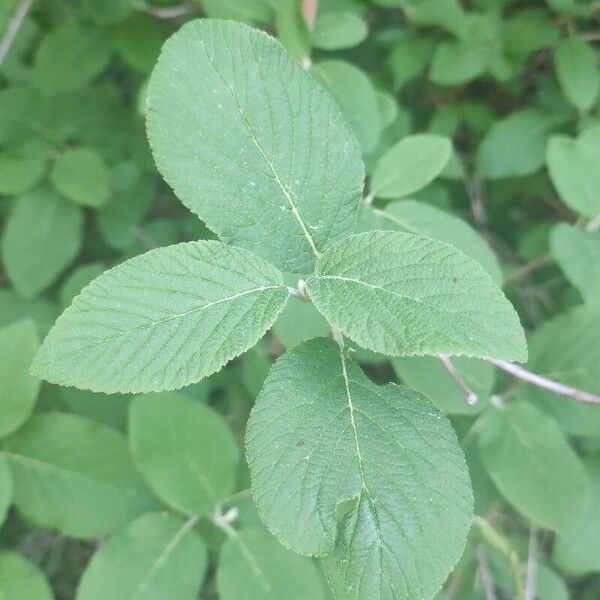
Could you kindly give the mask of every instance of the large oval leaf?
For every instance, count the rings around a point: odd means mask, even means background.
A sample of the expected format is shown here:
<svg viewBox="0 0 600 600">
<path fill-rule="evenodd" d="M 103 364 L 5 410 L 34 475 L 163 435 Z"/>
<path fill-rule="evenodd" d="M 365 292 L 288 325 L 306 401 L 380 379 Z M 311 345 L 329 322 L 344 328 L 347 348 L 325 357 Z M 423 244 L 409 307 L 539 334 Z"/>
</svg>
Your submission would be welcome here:
<svg viewBox="0 0 600 600">
<path fill-rule="evenodd" d="M 422 355 L 442 353 L 483 358 L 492 357 L 523 361 L 527 355 L 524 334 L 515 311 L 487 273 L 473 260 L 449 244 L 419 236 L 397 232 L 372 231 L 352 236 L 336 244 L 325 253 L 317 264 L 314 275 L 307 281 L 308 294 L 322 314 L 352 340 L 363 347 L 389 355 Z"/>
<path fill-rule="evenodd" d="M 158 391 L 179 388 L 197 381 L 219 369 L 232 358 L 253 346 L 272 324 L 287 301 L 288 293 L 280 272 L 271 265 L 246 251 L 211 241 L 202 241 L 175 245 L 150 251 L 109 270 L 88 285 L 59 319 L 49 334 L 36 357 L 32 368 L 35 373 L 52 382 L 106 393 Z"/>
<path fill-rule="evenodd" d="M 262 518 L 283 544 L 303 554 L 322 555 L 326 575 L 336 597 L 346 600 L 378 599 L 395 600 L 433 597 L 460 556 L 471 521 L 472 497 L 465 461 L 449 422 L 425 397 L 409 389 L 395 385 L 375 386 L 332 340 L 317 338 L 294 348 L 275 364 L 251 414 L 246 437 L 253 491 Z"/>
<path fill-rule="evenodd" d="M 147 130 L 158 168 L 184 204 L 194 211 L 223 239 L 249 249 L 287 271 L 309 271 L 314 263 L 315 256 L 334 240 L 348 234 L 354 226 L 364 174 L 360 151 L 337 106 L 320 85 L 298 66 L 277 41 L 264 33 L 235 22 L 212 20 L 197 20 L 187 24 L 166 43 L 151 79 L 148 94 Z"/>
</svg>

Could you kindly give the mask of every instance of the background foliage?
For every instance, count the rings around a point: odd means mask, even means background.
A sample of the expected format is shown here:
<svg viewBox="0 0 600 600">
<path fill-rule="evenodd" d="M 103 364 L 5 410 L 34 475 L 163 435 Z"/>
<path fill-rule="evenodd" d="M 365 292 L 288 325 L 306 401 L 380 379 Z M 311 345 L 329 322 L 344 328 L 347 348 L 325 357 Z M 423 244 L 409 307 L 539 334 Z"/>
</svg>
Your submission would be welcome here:
<svg viewBox="0 0 600 600">
<path fill-rule="evenodd" d="M 0 596 L 11 600 L 124 598 L 327 599 L 319 564 L 282 548 L 259 521 L 251 496 L 242 440 L 249 412 L 274 358 L 302 341 L 329 333 L 327 324 L 311 305 L 292 298 L 265 339 L 222 371 L 179 391 L 141 396 L 107 395 L 42 383 L 28 374 L 32 358 L 56 317 L 87 284 L 107 268 L 158 246 L 214 237 L 198 218 L 183 207 L 155 170 L 144 128 L 148 78 L 166 38 L 189 19 L 205 16 L 235 19 L 261 28 L 278 37 L 297 61 L 329 90 L 357 138 L 367 167 L 366 203 L 361 214 L 361 226 L 420 233 L 453 244 L 480 263 L 511 299 L 528 334 L 530 371 L 596 394 L 600 393 L 600 73 L 597 62 L 600 4 L 579 0 L 304 0 L 207 0 L 182 4 L 159 0 L 147 4 L 133 0 L 4 0 L 0 6 L 0 215 L 1 228 L 0 325 Z M 526 587 L 529 600 L 597 599 L 600 592 L 600 407 L 529 385 L 478 359 L 454 359 L 454 365 L 479 400 L 471 407 L 437 358 L 386 359 L 361 349 L 355 355 L 376 384 L 399 380 L 429 396 L 450 418 L 466 454 L 474 491 L 476 517 L 464 554 L 438 598 L 465 600 L 520 597 Z M 217 512 L 201 481 L 208 481 L 223 512 Z"/>
</svg>

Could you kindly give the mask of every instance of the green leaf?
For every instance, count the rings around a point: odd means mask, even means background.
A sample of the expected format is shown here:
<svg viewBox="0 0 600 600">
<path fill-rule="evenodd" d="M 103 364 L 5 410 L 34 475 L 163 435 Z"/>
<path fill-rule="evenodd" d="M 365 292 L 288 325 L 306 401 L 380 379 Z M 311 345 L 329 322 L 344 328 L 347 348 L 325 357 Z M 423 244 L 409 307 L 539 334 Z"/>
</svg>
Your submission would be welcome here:
<svg viewBox="0 0 600 600">
<path fill-rule="evenodd" d="M 411 200 L 401 200 L 387 205 L 384 211 L 376 213 L 381 217 L 381 222 L 386 228 L 391 225 L 411 233 L 419 234 L 451 244 L 469 256 L 483 267 L 489 274 L 498 286 L 502 281 L 502 274 L 498 260 L 484 239 L 465 221 L 447 212 L 424 203 Z"/>
<path fill-rule="evenodd" d="M 595 49 L 588 44 L 580 37 L 571 37 L 562 41 L 556 49 L 554 57 L 558 80 L 565 96 L 574 107 L 581 111 L 588 111 L 594 104 L 600 91 L 600 74 Z"/>
<path fill-rule="evenodd" d="M 54 596 L 41 570 L 36 566 L 15 552 L 6 552 L 0 553 L 0 597 L 4 600 L 53 600 Z"/>
<path fill-rule="evenodd" d="M 109 170 L 99 154 L 90 148 L 73 148 L 65 151 L 57 158 L 50 176 L 54 189 L 68 199 L 77 204 L 90 207 L 97 208 L 106 203 L 110 196 L 109 181 Z"/>
<path fill-rule="evenodd" d="M 238 23 L 204 20 L 187 23 L 166 44 L 152 76 L 148 93 L 148 134 L 158 168 L 184 204 L 197 213 L 222 239 L 251 250 L 285 270 L 299 272 L 312 270 L 316 256 L 333 241 L 350 234 L 354 226 L 364 175 L 359 149 L 334 101 L 285 52 L 279 43 L 265 34 Z"/>
<path fill-rule="evenodd" d="M 310 32 L 300 4 L 294 0 L 279 0 L 273 4 L 275 11 L 274 23 L 278 38 L 283 45 L 293 58 L 299 63 L 304 66 L 310 66 Z M 222 0 L 211 0 L 211 2 L 222 2 Z"/>
<path fill-rule="evenodd" d="M 123 530 L 116 533 L 94 554 L 82 577 L 77 594 L 77 600 L 160 600 L 168 598 L 179 600 L 196 600 L 207 566 L 207 553 L 205 545 L 200 536 L 193 529 L 194 519 L 184 522 L 181 518 L 165 513 L 150 513 L 137 518 Z"/>
<path fill-rule="evenodd" d="M 130 462 L 126 441 L 123 435 L 110 427 L 75 415 L 56 413 L 33 416 L 25 427 L 5 441 L 4 447 L 10 462 L 14 480 L 14 504 L 24 516 L 39 526 L 56 529 L 66 535 L 83 538 L 94 538 L 117 530 L 134 517 L 157 506 L 155 500 L 150 496 Z"/>
<path fill-rule="evenodd" d="M 315 337 L 326 337 L 330 331 L 330 326 L 320 313 L 316 310 L 313 304 L 300 299 L 290 298 L 289 302 L 279 316 L 273 327 L 273 332 L 285 348 L 290 348 Z"/>
<path fill-rule="evenodd" d="M 314 275 L 307 280 L 308 294 L 320 312 L 347 336 L 362 347 L 392 356 L 438 354 L 462 355 L 482 358 L 495 357 L 510 360 L 524 360 L 527 355 L 525 339 L 517 314 L 486 272 L 474 261 L 452 246 L 424 237 L 397 232 L 373 231 L 352 236 L 334 245 L 319 260 Z"/>
<path fill-rule="evenodd" d="M 311 42 L 314 47 L 320 48 L 326 50 L 334 50 L 356 46 L 362 42 L 368 36 L 368 27 L 364 20 L 358 15 L 352 12 L 346 11 L 334 11 L 325 13 L 318 13 L 314 29 L 311 36 Z"/>
<path fill-rule="evenodd" d="M 466 384 L 478 397 L 477 403 L 471 407 L 466 401 L 464 396 L 441 362 L 437 358 L 429 357 L 404 357 L 393 359 L 392 364 L 394 370 L 406 385 L 420 392 L 429 398 L 438 408 L 448 414 L 472 414 L 477 413 L 487 406 L 494 382 L 494 367 L 489 363 L 477 359 L 458 357 L 452 359 L 452 363 Z"/>
<path fill-rule="evenodd" d="M 314 65 L 312 72 L 315 77 L 324 84 L 337 103 L 346 121 L 352 130 L 365 154 L 374 150 L 379 140 L 382 126 L 378 103 L 376 90 L 368 76 L 360 69 L 348 62 L 339 60 L 326 60 Z"/>
<path fill-rule="evenodd" d="M 74 270 L 62 285 L 59 292 L 60 304 L 62 308 L 66 308 L 76 296 L 80 293 L 83 288 L 105 271 L 104 264 L 95 262 L 81 265 Z"/>
<path fill-rule="evenodd" d="M 561 223 L 556 226 L 551 233 L 550 240 L 552 255 L 570 282 L 578 289 L 587 304 L 600 304 L 600 233 L 582 231 L 565 223 Z"/>
<path fill-rule="evenodd" d="M 100 25 L 111 25 L 123 21 L 130 13 L 133 9 L 134 2 L 131 0 L 83 0 L 82 5 L 84 14 L 88 14 L 94 21 Z"/>
<path fill-rule="evenodd" d="M 29 318 L 33 319 L 36 324 L 38 334 L 42 337 L 46 335 L 57 317 L 57 311 L 54 305 L 49 301 L 45 299 L 25 299 L 21 297 L 12 290 L 4 289 L 0 289 L 0 328 L 20 320 Z"/>
<path fill-rule="evenodd" d="M 446 138 L 430 134 L 421 134 L 405 138 L 393 146 L 380 158 L 375 167 L 370 185 L 372 195 L 383 198 L 399 198 L 415 192 L 423 188 L 440 174 L 450 159 L 452 152 L 452 143 Z"/>
<path fill-rule="evenodd" d="M 537 571 L 537 576 L 536 593 L 539 600 L 569 600 L 569 592 L 564 579 L 553 570 L 544 564 L 539 564 Z"/>
<path fill-rule="evenodd" d="M 7 274 L 19 294 L 27 298 L 35 296 L 49 287 L 75 258 L 79 252 L 82 240 L 83 216 L 79 208 L 71 205 L 53 193 L 43 189 L 38 189 L 16 200 L 7 221 L 2 240 L 2 248 L 3 260 Z"/>
<path fill-rule="evenodd" d="M 299 556 L 283 547 L 264 530 L 256 528 L 245 528 L 229 537 L 221 547 L 216 580 L 220 600 L 282 600 L 325 600 L 326 597 L 321 577 L 314 562 L 307 558 Z"/>
<path fill-rule="evenodd" d="M 0 451 L 0 527 L 3 525 L 9 508 L 12 502 L 13 494 L 13 486 L 12 477 L 8 462 L 4 453 Z"/>
<path fill-rule="evenodd" d="M 406 13 L 410 20 L 415 23 L 422 26 L 439 26 L 459 37 L 464 36 L 466 28 L 465 12 L 459 0 L 419 0 L 407 4 Z"/>
<path fill-rule="evenodd" d="M 255 405 L 247 428 L 246 441 L 254 495 L 261 517 L 284 545 L 302 554 L 322 556 L 323 567 L 335 597 L 356 600 L 360 598 L 402 600 L 433 597 L 460 556 L 471 521 L 472 499 L 466 463 L 449 422 L 425 397 L 409 389 L 395 385 L 375 386 L 332 340 L 318 338 L 288 351 L 274 366 Z"/>
<path fill-rule="evenodd" d="M 430 71 L 430 78 L 433 83 L 444 86 L 457 86 L 462 85 L 480 76 L 485 72 L 489 59 L 489 53 L 487 48 L 476 41 L 467 40 L 459 41 L 444 41 L 437 46 L 432 60 Z"/>
<path fill-rule="evenodd" d="M 483 140 L 478 150 L 477 157 L 477 167 L 483 176 L 493 179 L 523 176 L 533 174 L 543 166 L 546 143 L 550 133 L 557 121 L 557 117 L 553 115 L 544 113 L 535 108 L 527 108 L 514 112 L 494 124 Z"/>
<path fill-rule="evenodd" d="M 589 457 L 583 460 L 590 487 L 590 492 L 584 510 L 579 514 L 575 515 L 575 526 L 567 533 L 563 535 L 558 535 L 553 548 L 553 560 L 562 571 L 574 576 L 580 576 L 587 573 L 600 571 L 600 459 L 596 457 Z"/>
<path fill-rule="evenodd" d="M 40 386 L 40 381 L 29 374 L 29 368 L 39 345 L 39 340 L 34 321 L 29 319 L 17 322 L 0 329 L 0 354 L 3 358 L 0 362 L 0 438 L 16 430 L 28 419 L 32 412 L 37 398 Z"/>
<path fill-rule="evenodd" d="M 600 162 L 600 149 L 584 139 L 574 139 L 564 136 L 553 136 L 549 141 L 547 146 L 546 159 L 550 177 L 562 201 L 568 206 L 577 212 L 588 217 L 593 217 L 600 213 L 600 172 L 597 167 Z"/>
<path fill-rule="evenodd" d="M 593 393 L 600 394 L 600 346 L 597 341 L 600 337 L 600 307 L 596 306 L 592 307 L 580 306 L 564 314 L 549 320 L 536 330 L 530 340 L 530 358 L 528 368 L 538 374 Z M 569 400 L 534 386 L 526 385 L 527 399 L 533 401 L 538 409 L 554 416 L 565 432 L 577 435 L 600 436 L 600 412 L 599 407 Z"/>
<path fill-rule="evenodd" d="M 479 447 L 481 459 L 493 482 L 507 500 L 523 515 L 538 525 L 559 532 L 568 531 L 574 517 L 584 509 L 588 488 L 585 474 L 581 461 L 564 438 L 555 420 L 539 412 L 531 405 L 521 402 L 513 402 L 498 410 L 485 413 L 482 419 L 479 437 Z"/>
<path fill-rule="evenodd" d="M 98 28 L 87 27 L 74 20 L 65 22 L 45 37 L 39 45 L 35 56 L 32 75 L 35 86 L 45 94 L 56 94 L 70 92 L 81 89 L 93 81 L 106 67 L 110 60 L 112 51 L 110 37 L 108 31 Z"/>
<path fill-rule="evenodd" d="M 11 196 L 20 195 L 31 190 L 44 178 L 46 170 L 46 162 L 45 158 L 19 158 L 11 156 L 5 153 L 0 153 L 0 195 L 4 195 Z"/>
<path fill-rule="evenodd" d="M 136 466 L 156 494 L 171 506 L 186 514 L 201 515 L 211 515 L 215 508 L 232 492 L 239 459 L 239 452 L 235 439 L 220 415 L 196 401 L 176 393 L 165 393 L 139 396 L 132 401 L 130 412 L 130 447 Z"/>
<path fill-rule="evenodd" d="M 199 241 L 160 248 L 134 258 L 106 272 L 87 286 L 58 320 L 41 347 L 32 368 L 35 373 L 51 382 L 110 393 L 159 391 L 179 388 L 198 381 L 218 370 L 231 359 L 252 347 L 272 324 L 287 301 L 288 293 L 280 273 L 271 265 L 244 250 L 211 241 Z"/>
</svg>

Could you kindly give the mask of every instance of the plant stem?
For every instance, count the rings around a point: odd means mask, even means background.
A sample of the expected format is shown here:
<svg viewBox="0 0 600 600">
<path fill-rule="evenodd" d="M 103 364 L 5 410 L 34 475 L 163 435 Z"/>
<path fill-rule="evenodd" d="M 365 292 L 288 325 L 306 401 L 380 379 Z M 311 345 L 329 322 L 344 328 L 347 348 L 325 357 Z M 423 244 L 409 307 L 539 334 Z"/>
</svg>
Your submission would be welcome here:
<svg viewBox="0 0 600 600">
<path fill-rule="evenodd" d="M 553 262 L 553 257 L 548 253 L 533 260 L 508 274 L 504 279 L 504 284 L 509 283 L 531 274 L 537 270 Z"/>
<path fill-rule="evenodd" d="M 518 555 L 516 551 L 505 536 L 495 530 L 487 520 L 479 516 L 475 516 L 473 522 L 477 528 L 483 540 L 489 545 L 505 555 L 510 565 L 511 577 L 513 581 L 514 593 L 515 600 L 524 600 L 524 591 L 521 573 L 521 567 Z"/>
<path fill-rule="evenodd" d="M 0 65 L 1 65 L 8 53 L 19 31 L 21 26 L 31 7 L 33 0 L 21 0 L 20 4 L 18 5 L 13 14 L 6 27 L 5 33 L 0 43 Z"/>
<path fill-rule="evenodd" d="M 517 365 L 507 361 L 494 359 L 487 359 L 490 363 L 507 372 L 517 378 L 559 395 L 565 396 L 580 402 L 596 404 L 600 404 L 600 396 L 592 393 L 557 382 L 531 372 Z"/>
<path fill-rule="evenodd" d="M 537 529 L 531 525 L 529 539 L 529 548 L 526 575 L 525 596 L 525 600 L 535 600 L 536 596 L 537 571 L 538 559 L 538 546 Z"/>
<path fill-rule="evenodd" d="M 184 2 L 183 4 L 165 7 L 161 7 L 149 6 L 144 4 L 141 8 L 142 11 L 154 17 L 162 19 L 173 19 L 185 16 L 193 12 L 195 7 L 190 2 Z"/>
<path fill-rule="evenodd" d="M 470 389 L 447 355 L 443 354 L 438 354 L 437 356 L 445 368 L 460 390 L 469 405 L 474 405 L 478 400 L 477 394 Z"/>
<path fill-rule="evenodd" d="M 484 593 L 486 600 L 496 600 L 497 598 L 493 579 L 487 559 L 487 555 L 484 546 L 479 543 L 476 549 L 477 571 L 480 577 L 483 587 Z"/>
</svg>

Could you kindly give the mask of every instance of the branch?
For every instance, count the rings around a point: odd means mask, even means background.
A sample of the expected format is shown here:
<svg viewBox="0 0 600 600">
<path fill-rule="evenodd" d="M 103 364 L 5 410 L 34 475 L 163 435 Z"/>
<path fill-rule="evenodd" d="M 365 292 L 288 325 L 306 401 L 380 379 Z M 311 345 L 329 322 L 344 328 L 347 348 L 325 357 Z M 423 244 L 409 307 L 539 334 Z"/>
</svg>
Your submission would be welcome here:
<svg viewBox="0 0 600 600">
<path fill-rule="evenodd" d="M 538 561 L 538 546 L 537 531 L 535 527 L 531 526 L 530 530 L 528 558 L 526 572 L 525 596 L 524 600 L 535 600 L 536 596 L 537 571 Z"/>
<path fill-rule="evenodd" d="M 482 544 L 478 544 L 476 549 L 477 571 L 480 577 L 483 587 L 484 593 L 486 600 L 497 600 L 493 578 L 489 566 L 485 549 Z"/>
<path fill-rule="evenodd" d="M 438 354 L 437 356 L 445 368 L 460 390 L 469 405 L 474 405 L 478 400 L 477 394 L 470 389 L 447 355 L 443 354 Z"/>
<path fill-rule="evenodd" d="M 185 2 L 179 5 L 163 7 L 159 7 L 144 5 L 140 8 L 140 10 L 154 17 L 162 19 L 175 19 L 184 16 L 193 12 L 195 7 L 192 3 Z"/>
<path fill-rule="evenodd" d="M 548 253 L 534 259 L 530 262 L 506 275 L 503 283 L 506 284 L 531 274 L 537 270 L 553 262 L 552 256 Z"/>
<path fill-rule="evenodd" d="M 7 25 L 4 36 L 0 42 L 0 66 L 8 54 L 8 53 L 19 31 L 21 26 L 31 7 L 33 0 L 21 0 Z"/>
<path fill-rule="evenodd" d="M 536 374 L 507 361 L 499 360 L 489 358 L 487 361 L 517 378 L 552 392 L 556 394 L 568 397 L 577 401 L 585 403 L 600 404 L 600 396 L 589 392 L 560 383 Z"/>
</svg>

